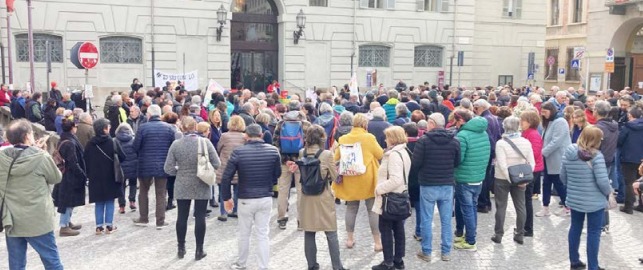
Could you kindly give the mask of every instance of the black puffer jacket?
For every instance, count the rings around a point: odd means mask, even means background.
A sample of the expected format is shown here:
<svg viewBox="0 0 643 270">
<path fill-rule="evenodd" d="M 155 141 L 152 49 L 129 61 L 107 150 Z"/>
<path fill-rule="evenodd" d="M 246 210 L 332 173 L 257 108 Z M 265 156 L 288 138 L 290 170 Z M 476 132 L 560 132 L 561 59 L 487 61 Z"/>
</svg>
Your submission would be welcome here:
<svg viewBox="0 0 643 270">
<path fill-rule="evenodd" d="M 61 213 L 65 212 L 67 207 L 75 207 L 85 205 L 85 187 L 87 179 L 85 162 L 83 152 L 83 148 L 75 135 L 68 132 L 61 133 L 61 139 L 57 147 L 61 156 L 65 161 L 65 172 L 60 183 L 55 185 L 53 189 L 52 196 L 54 200 L 54 204 L 59 208 L 57 212 Z"/>
<path fill-rule="evenodd" d="M 238 176 L 238 198 L 243 199 L 251 199 L 256 198 L 271 197 L 273 193 L 273 188 L 281 174 L 281 160 L 279 152 L 277 148 L 271 145 L 264 143 L 263 139 L 248 141 L 244 146 L 239 147 L 233 151 L 231 156 L 224 171 L 220 190 L 222 198 L 225 202 L 231 198 L 230 186 L 233 178 L 236 172 Z"/>
<path fill-rule="evenodd" d="M 418 176 L 417 178 L 420 186 L 430 186 L 455 185 L 455 179 L 454 175 L 455 169 L 460 163 L 460 144 L 453 133 L 441 128 L 434 129 L 426 133 L 420 138 L 416 144 L 413 153 L 412 160 L 411 175 L 417 171 Z M 412 186 L 414 183 L 410 183 Z"/>
<path fill-rule="evenodd" d="M 600 150 L 603 155 L 605 160 L 606 166 L 612 166 L 614 163 L 619 133 L 618 124 L 615 120 L 604 118 L 597 121 L 596 126 L 603 131 L 603 139 L 601 143 Z"/>
</svg>

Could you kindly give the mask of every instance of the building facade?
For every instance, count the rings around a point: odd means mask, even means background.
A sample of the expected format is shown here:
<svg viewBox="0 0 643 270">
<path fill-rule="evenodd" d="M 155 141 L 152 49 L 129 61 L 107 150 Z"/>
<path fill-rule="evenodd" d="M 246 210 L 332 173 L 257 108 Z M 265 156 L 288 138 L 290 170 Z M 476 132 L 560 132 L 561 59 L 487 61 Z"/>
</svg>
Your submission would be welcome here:
<svg viewBox="0 0 643 270">
<path fill-rule="evenodd" d="M 85 83 L 85 73 L 70 62 L 70 50 L 77 42 L 88 41 L 96 44 L 100 52 L 100 61 L 97 67 L 89 71 L 89 82 L 99 95 L 115 90 L 127 90 L 133 78 L 139 78 L 145 86 L 153 86 L 154 70 L 171 73 L 198 72 L 198 85 L 203 89 L 211 78 L 227 88 L 239 85 L 258 91 L 265 89 L 271 81 L 278 80 L 284 89 L 299 91 L 314 87 L 342 86 L 350 80 L 352 72 L 356 73 L 361 87 L 382 83 L 389 87 L 402 80 L 411 85 L 425 82 L 472 86 L 533 83 L 542 85 L 545 39 L 545 6 L 538 0 L 214 0 L 123 0 L 99 1 L 79 0 L 33 1 L 33 17 L 36 90 L 47 90 L 47 47 L 52 61 L 50 79 L 65 88 L 79 88 Z M 16 88 L 24 87 L 29 80 L 26 2 L 18 1 L 10 19 L 11 35 L 7 35 L 6 12 L 2 16 L 2 40 L 5 64 L 11 54 L 13 66 L 13 82 Z M 226 18 L 219 41 L 217 12 L 222 6 L 226 11 Z M 306 18 L 301 37 L 296 41 L 297 15 L 301 12 Z M 457 51 L 464 51 L 463 65 L 458 67 Z M 11 39 L 11 51 L 7 48 Z"/>
</svg>

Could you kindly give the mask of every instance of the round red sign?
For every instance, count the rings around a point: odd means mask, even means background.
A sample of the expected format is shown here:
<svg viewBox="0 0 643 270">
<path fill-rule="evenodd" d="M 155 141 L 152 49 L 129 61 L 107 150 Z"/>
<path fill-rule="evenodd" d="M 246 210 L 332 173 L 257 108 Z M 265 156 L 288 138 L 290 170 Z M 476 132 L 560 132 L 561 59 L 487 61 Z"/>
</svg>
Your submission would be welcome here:
<svg viewBox="0 0 643 270">
<path fill-rule="evenodd" d="M 89 69 L 93 68 L 97 65 L 99 58 L 98 50 L 96 46 L 93 44 L 89 42 L 84 42 L 80 47 L 78 51 L 78 58 L 80 62 L 80 63 L 84 68 Z"/>
</svg>

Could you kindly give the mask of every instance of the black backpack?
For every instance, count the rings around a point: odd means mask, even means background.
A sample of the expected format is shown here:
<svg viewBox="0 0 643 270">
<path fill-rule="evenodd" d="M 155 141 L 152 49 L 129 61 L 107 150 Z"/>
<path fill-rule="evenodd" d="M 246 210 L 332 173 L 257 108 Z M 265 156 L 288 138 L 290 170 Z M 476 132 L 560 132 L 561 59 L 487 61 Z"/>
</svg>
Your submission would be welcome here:
<svg viewBox="0 0 643 270">
<path fill-rule="evenodd" d="M 319 159 L 319 157 L 324 150 L 320 149 L 314 156 L 308 156 L 305 149 L 303 157 L 296 161 L 300 171 L 301 176 L 300 178 L 301 186 L 303 194 L 308 195 L 318 195 L 322 193 L 328 185 L 328 181 L 322 178 L 321 171 L 321 162 Z"/>
</svg>

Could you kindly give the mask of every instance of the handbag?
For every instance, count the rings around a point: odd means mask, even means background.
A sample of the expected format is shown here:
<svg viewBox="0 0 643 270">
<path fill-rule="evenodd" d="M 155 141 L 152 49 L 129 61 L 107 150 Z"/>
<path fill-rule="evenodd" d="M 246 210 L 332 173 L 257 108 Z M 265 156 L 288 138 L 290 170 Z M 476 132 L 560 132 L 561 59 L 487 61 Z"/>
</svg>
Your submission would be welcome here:
<svg viewBox="0 0 643 270">
<path fill-rule="evenodd" d="M 513 185 L 517 185 L 526 184 L 532 182 L 534 177 L 533 174 L 533 170 L 526 157 L 518 148 L 512 141 L 507 138 L 502 139 L 507 142 L 513 149 L 515 151 L 525 160 L 525 164 L 520 164 L 509 166 L 508 167 L 509 180 Z"/>
<path fill-rule="evenodd" d="M 108 159 L 113 162 L 113 168 L 115 176 L 115 182 L 118 183 L 123 183 L 124 181 L 124 173 L 120 164 L 120 161 L 117 154 L 117 145 L 118 143 L 114 137 L 113 142 L 113 148 L 114 153 L 112 157 L 108 156 L 97 144 L 96 146 L 101 153 Z"/>
<path fill-rule="evenodd" d="M 409 194 L 407 188 L 401 193 L 396 193 L 392 192 L 382 195 L 382 212 L 381 217 L 388 220 L 398 221 L 402 221 L 406 219 L 411 216 L 411 207 Z M 404 185 L 407 186 L 407 179 L 406 172 L 404 168 L 404 163 L 402 154 L 398 151 L 394 151 L 399 155 L 402 160 L 403 164 L 402 170 L 403 170 Z M 387 181 L 389 178 L 388 167 L 387 169 Z"/>
<path fill-rule="evenodd" d="M 0 232 L 4 232 L 4 225 L 2 219 L 2 218 L 4 214 L 4 210 L 5 200 L 7 192 L 8 182 L 10 178 L 10 174 L 13 166 L 15 162 L 21 155 L 24 151 L 25 150 L 22 150 L 13 159 L 8 169 L 7 178 L 5 185 L 4 193 L 2 198 L 2 202 L 0 205 Z"/>
<path fill-rule="evenodd" d="M 210 164 L 209 152 L 206 148 L 206 144 L 203 138 L 198 138 L 197 163 L 197 177 L 206 184 L 210 186 L 214 185 L 216 177 L 216 173 L 211 163 Z"/>
<path fill-rule="evenodd" d="M 340 144 L 340 151 L 339 174 L 345 176 L 355 176 L 362 175 L 366 173 L 366 165 L 364 164 L 363 155 L 361 144 L 360 142 L 352 144 Z"/>
</svg>

